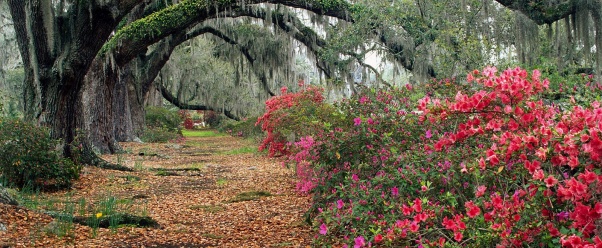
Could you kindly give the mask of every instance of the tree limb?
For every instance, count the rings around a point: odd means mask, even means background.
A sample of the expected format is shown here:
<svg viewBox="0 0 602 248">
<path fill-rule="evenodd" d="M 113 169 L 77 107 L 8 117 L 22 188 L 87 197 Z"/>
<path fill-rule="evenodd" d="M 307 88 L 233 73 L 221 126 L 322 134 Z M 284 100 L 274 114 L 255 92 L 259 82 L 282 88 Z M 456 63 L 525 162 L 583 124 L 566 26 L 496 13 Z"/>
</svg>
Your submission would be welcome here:
<svg viewBox="0 0 602 248">
<path fill-rule="evenodd" d="M 160 84 L 159 85 L 159 86 L 162 96 L 168 101 L 173 104 L 177 107 L 181 109 L 190 110 L 209 110 L 219 112 L 222 112 L 217 109 L 216 109 L 209 106 L 201 105 L 193 105 L 185 103 L 180 102 L 180 100 L 176 97 L 172 95 L 164 85 Z M 231 119 L 238 121 L 240 120 L 240 118 L 229 111 L 224 109 L 223 112 L 225 116 Z"/>
</svg>

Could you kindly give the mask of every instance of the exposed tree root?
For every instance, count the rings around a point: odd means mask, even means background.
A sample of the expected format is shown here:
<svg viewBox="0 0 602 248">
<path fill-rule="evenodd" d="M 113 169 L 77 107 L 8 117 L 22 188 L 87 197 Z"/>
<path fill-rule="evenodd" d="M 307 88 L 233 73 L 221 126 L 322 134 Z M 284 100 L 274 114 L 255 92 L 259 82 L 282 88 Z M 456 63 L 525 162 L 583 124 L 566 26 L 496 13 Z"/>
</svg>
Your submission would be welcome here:
<svg viewBox="0 0 602 248">
<path fill-rule="evenodd" d="M 107 161 L 101 158 L 97 155 L 91 151 L 84 151 L 81 158 L 81 162 L 84 164 L 97 167 L 99 168 L 106 169 L 122 171 L 134 171 L 133 169 L 119 164 L 114 164 Z"/>
<path fill-rule="evenodd" d="M 69 216 L 63 213 L 52 212 L 48 211 L 42 212 L 54 218 L 68 219 L 72 219 L 73 223 L 75 223 L 86 226 L 92 227 L 107 228 L 111 227 L 111 223 L 116 226 L 123 225 L 133 225 L 139 227 L 144 227 L 161 228 L 157 221 L 147 216 L 144 217 L 127 214 L 119 214 L 103 216 L 97 219 L 96 216 L 89 217 L 79 216 Z M 113 218 L 113 223 L 110 222 Z"/>
</svg>

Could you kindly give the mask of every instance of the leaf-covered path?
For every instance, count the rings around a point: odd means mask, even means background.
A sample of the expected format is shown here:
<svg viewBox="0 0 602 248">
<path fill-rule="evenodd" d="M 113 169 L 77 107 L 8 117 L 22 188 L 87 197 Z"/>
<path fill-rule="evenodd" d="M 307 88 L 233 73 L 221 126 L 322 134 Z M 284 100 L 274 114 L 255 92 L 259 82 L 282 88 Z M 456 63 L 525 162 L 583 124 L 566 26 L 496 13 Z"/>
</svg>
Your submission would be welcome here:
<svg viewBox="0 0 602 248">
<path fill-rule="evenodd" d="M 252 144 L 240 139 L 224 136 L 215 136 L 205 131 L 196 134 L 203 137 L 188 137 L 183 144 L 147 144 L 127 143 L 123 144 L 127 154 L 105 156 L 107 160 L 120 163 L 133 168 L 136 172 L 122 172 L 86 167 L 82 178 L 76 182 L 72 191 L 37 195 L 40 207 L 65 202 L 81 202 L 82 197 L 91 205 L 113 196 L 128 212 L 139 215 L 147 215 L 158 221 L 160 228 L 140 228 L 125 226 L 112 230 L 99 228 L 94 237 L 91 228 L 75 224 L 71 237 L 58 237 L 50 231 L 52 218 L 32 211 L 0 204 L 0 223 L 6 224 L 6 231 L 0 230 L 0 246 L 19 247 L 62 247 L 66 246 L 87 247 L 305 247 L 311 244 L 310 227 L 303 222 L 303 215 L 309 204 L 309 198 L 297 195 L 294 189 L 294 175 L 292 171 L 282 167 L 281 163 L 253 152 Z"/>
</svg>

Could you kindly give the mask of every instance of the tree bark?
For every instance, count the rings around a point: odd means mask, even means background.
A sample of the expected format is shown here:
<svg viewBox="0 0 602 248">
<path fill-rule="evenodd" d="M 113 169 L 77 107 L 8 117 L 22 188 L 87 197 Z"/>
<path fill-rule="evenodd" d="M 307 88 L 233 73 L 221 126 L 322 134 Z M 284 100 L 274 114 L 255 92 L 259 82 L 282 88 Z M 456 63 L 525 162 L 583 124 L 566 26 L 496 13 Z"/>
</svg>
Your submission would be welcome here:
<svg viewBox="0 0 602 248">
<path fill-rule="evenodd" d="M 24 91 L 25 118 L 40 125 L 49 127 L 52 137 L 62 140 L 64 154 L 67 158 L 73 156 L 69 145 L 78 139 L 84 149 L 83 158 L 89 160 L 83 162 L 96 161 L 92 144 L 86 135 L 79 135 L 79 131 L 87 130 L 84 124 L 85 107 L 82 103 L 84 80 L 87 71 L 96 55 L 120 20 L 127 12 L 142 0 L 106 1 L 78 1 L 64 7 L 63 2 L 54 3 L 50 1 L 37 0 L 9 0 L 9 6 L 14 23 L 19 47 L 24 63 L 25 72 Z"/>
</svg>

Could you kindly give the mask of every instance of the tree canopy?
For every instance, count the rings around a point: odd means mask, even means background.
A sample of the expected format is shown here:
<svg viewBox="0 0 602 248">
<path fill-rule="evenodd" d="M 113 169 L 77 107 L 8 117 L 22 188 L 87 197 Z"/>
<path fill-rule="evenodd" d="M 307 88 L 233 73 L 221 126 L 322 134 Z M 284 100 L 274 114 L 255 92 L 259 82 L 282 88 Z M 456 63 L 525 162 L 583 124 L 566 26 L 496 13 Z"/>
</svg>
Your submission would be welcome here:
<svg viewBox="0 0 602 248">
<path fill-rule="evenodd" d="M 90 131 L 88 137 L 96 147 L 116 142 L 114 131 L 123 121 L 133 122 L 140 117 L 117 118 L 114 113 L 123 112 L 138 116 L 145 97 L 153 89 L 158 89 L 166 99 L 180 107 L 218 110 L 234 117 L 254 114 L 249 105 L 260 103 L 283 86 L 294 88 L 299 80 L 328 85 L 335 95 L 354 90 L 356 83 L 375 85 L 390 85 L 399 83 L 395 76 L 401 74 L 411 75 L 410 82 L 419 83 L 434 77 L 445 78 L 464 75 L 466 71 L 488 64 L 507 64 L 520 63 L 529 66 L 552 66 L 563 72 L 585 71 L 599 74 L 601 50 L 600 0 L 545 1 L 473 0 L 451 1 L 417 0 L 379 1 L 311 0 L 222 0 L 218 1 L 196 0 L 170 1 L 158 0 L 48 1 L 26 0 L 8 0 L 11 19 L 5 14 L 1 22 L 14 26 L 14 37 L 1 42 L 7 46 L 12 38 L 17 41 L 24 69 L 23 106 L 26 119 L 51 128 L 52 135 L 69 143 L 75 140 L 77 130 Z M 99 150 L 112 151 L 111 147 Z M 188 41 L 196 38 L 204 41 Z"/>
</svg>

